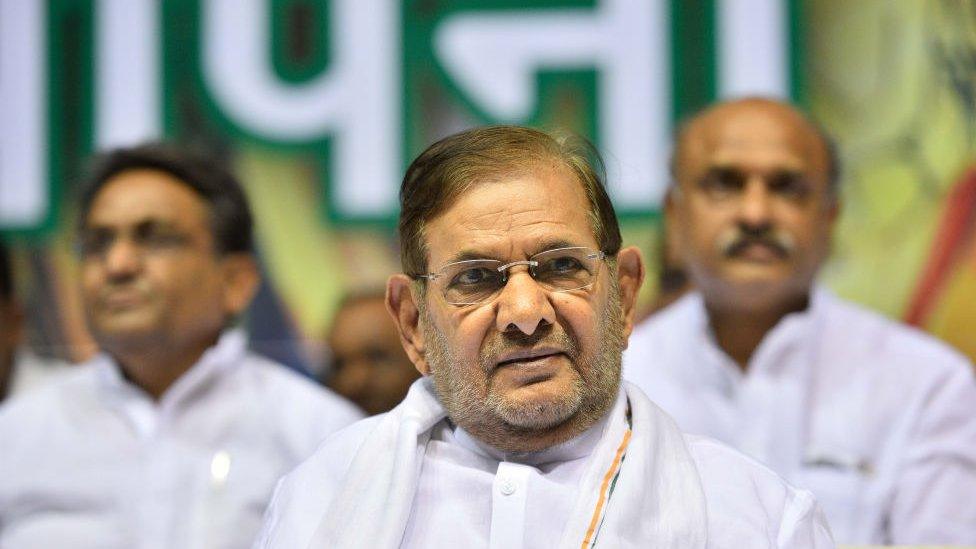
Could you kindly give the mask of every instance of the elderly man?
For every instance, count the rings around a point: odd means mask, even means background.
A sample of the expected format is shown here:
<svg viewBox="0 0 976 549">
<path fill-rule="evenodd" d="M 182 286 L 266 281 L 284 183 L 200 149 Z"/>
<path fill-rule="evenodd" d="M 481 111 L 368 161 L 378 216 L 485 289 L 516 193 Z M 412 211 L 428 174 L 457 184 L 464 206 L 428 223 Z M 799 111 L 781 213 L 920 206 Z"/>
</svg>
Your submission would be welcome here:
<svg viewBox="0 0 976 549">
<path fill-rule="evenodd" d="M 837 162 L 829 142 L 812 123 L 790 106 L 769 100 L 745 99 L 713 106 L 689 122 L 680 133 L 673 161 L 674 183 L 666 202 L 666 222 L 697 290 L 637 327 L 624 360 L 625 375 L 672 415 L 683 430 L 714 437 L 760 459 L 797 486 L 811 490 L 823 506 L 836 538 L 842 543 L 976 544 L 976 506 L 967 503 L 976 492 L 976 386 L 970 366 L 961 356 L 931 338 L 840 299 L 814 283 L 816 272 L 828 254 L 831 229 L 838 211 Z"/>
<path fill-rule="evenodd" d="M 404 348 L 422 375 L 403 402 L 389 413 L 360 422 L 328 439 L 312 457 L 280 483 L 258 547 L 591 547 L 825 547 L 833 545 L 816 503 L 807 492 L 794 490 L 769 470 L 713 441 L 682 436 L 671 420 L 634 387 L 620 384 L 621 353 L 631 328 L 636 296 L 644 274 L 638 250 L 622 247 L 617 221 L 602 183 L 589 162 L 590 151 L 577 143 L 525 128 L 491 127 L 466 131 L 433 144 L 410 165 L 402 185 L 399 232 L 404 273 L 389 278 L 386 303 L 397 324 Z"/>
<path fill-rule="evenodd" d="M 0 546 L 21 548 L 244 547 L 252 542 L 278 477 L 310 454 L 324 436 L 360 418 L 353 406 L 276 364 L 247 352 L 244 334 L 228 327 L 247 306 L 259 281 L 253 253 L 251 216 L 241 186 L 212 161 L 163 146 L 151 145 L 109 153 L 99 164 L 79 206 L 82 291 L 91 331 L 105 354 L 0 410 Z"/>
</svg>

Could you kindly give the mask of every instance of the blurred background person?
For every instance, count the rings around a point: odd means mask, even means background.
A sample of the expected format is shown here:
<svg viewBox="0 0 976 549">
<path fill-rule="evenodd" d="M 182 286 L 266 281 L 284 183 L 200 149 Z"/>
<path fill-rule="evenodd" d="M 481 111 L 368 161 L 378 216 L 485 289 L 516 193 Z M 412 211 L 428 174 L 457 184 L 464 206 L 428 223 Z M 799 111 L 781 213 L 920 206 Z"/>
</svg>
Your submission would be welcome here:
<svg viewBox="0 0 976 549">
<path fill-rule="evenodd" d="M 0 241 L 0 403 L 41 385 L 66 368 L 67 364 L 54 360 L 43 359 L 26 349 L 24 342 L 24 326 L 25 318 L 23 308 L 15 293 L 13 263 L 11 255 L 4 243 Z"/>
<path fill-rule="evenodd" d="M 386 309 L 383 290 L 377 289 L 348 294 L 341 302 L 326 339 L 331 356 L 322 376 L 323 384 L 354 403 L 368 414 L 373 415 L 390 410 L 404 398 L 410 386 L 420 375 L 404 351 L 397 330 Z"/>
<path fill-rule="evenodd" d="M 696 290 L 636 327 L 625 356 L 625 374 L 674 417 L 685 431 L 715 437 L 765 462 L 797 486 L 811 490 L 819 499 L 839 543 L 976 544 L 976 506 L 959 504 L 976 492 L 976 383 L 970 363 L 955 350 L 929 336 L 838 298 L 815 280 L 829 252 L 833 225 L 840 208 L 838 162 L 830 140 L 802 114 L 786 103 L 763 99 L 744 99 L 719 104 L 703 111 L 681 128 L 675 149 L 673 183 L 666 200 L 666 224 Z"/>
<path fill-rule="evenodd" d="M 171 146 L 152 144 L 110 152 L 99 159 L 80 199 L 79 242 L 83 294 L 89 327 L 103 353 L 71 373 L 0 410 L 0 436 L 5 442 L 0 458 L 0 547 L 247 547 L 255 536 L 277 478 L 309 454 L 326 435 L 361 417 L 352 405 L 281 366 L 247 351 L 245 334 L 231 327 L 248 305 L 260 280 L 254 257 L 251 214 L 241 186 L 218 162 Z"/>
</svg>

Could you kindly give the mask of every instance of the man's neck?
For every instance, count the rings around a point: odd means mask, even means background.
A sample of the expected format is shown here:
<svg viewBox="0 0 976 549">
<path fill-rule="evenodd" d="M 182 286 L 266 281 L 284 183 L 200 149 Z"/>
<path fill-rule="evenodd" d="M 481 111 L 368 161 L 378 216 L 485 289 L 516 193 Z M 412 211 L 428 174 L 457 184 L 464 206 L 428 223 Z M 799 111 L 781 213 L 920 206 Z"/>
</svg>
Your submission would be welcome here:
<svg viewBox="0 0 976 549">
<path fill-rule="evenodd" d="M 118 363 L 125 378 L 140 388 L 155 400 L 159 399 L 172 385 L 178 379 L 199 361 L 205 351 L 216 343 L 216 338 L 196 342 L 170 345 L 161 344 L 158 340 L 146 345 L 130 345 L 107 348 L 108 352 Z"/>
<path fill-rule="evenodd" d="M 767 334 L 788 314 L 807 309 L 809 302 L 809 296 L 802 297 L 776 304 L 772 306 L 748 308 L 735 304 L 725 307 L 706 303 L 709 322 L 717 344 L 744 372 L 748 369 L 751 358 Z"/>
</svg>

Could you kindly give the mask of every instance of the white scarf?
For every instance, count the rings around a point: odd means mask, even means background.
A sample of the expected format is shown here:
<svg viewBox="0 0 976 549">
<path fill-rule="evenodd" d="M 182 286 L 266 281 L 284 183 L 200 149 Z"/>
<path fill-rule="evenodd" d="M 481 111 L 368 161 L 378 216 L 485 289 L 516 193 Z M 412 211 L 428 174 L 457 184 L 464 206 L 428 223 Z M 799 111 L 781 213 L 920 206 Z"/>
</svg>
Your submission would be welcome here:
<svg viewBox="0 0 976 549">
<path fill-rule="evenodd" d="M 674 422 L 635 387 L 623 382 L 631 417 L 612 417 L 580 482 L 579 494 L 559 547 L 566 548 L 635 546 L 684 549 L 705 547 L 707 525 L 704 496 L 697 470 L 683 437 Z M 433 427 L 447 415 L 426 378 L 413 384 L 404 401 L 380 420 L 361 445 L 342 483 L 312 538 L 309 548 L 398 548 L 408 521 L 427 445 Z"/>
</svg>

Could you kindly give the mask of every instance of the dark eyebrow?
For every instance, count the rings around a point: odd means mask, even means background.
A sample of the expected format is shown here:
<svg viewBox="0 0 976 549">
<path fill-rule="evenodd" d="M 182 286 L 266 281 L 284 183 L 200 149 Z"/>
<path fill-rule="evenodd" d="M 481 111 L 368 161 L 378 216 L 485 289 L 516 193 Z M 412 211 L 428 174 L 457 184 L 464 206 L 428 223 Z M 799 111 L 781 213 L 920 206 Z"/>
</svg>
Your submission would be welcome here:
<svg viewBox="0 0 976 549">
<path fill-rule="evenodd" d="M 787 177 L 796 180 L 802 181 L 808 179 L 807 174 L 801 170 L 787 168 L 772 170 L 768 177 L 769 179 L 776 178 Z"/>
<path fill-rule="evenodd" d="M 160 229 L 176 231 L 180 230 L 179 226 L 171 221 L 154 218 L 148 218 L 138 222 L 135 226 L 136 231 L 142 231 L 150 229 Z"/>
<path fill-rule="evenodd" d="M 171 220 L 152 216 L 148 216 L 137 221 L 133 225 L 122 226 L 123 229 L 129 226 L 137 228 L 152 227 L 156 227 L 168 229 L 179 229 L 179 225 Z M 119 228 L 111 224 L 103 224 L 88 220 L 82 228 L 86 230 L 115 230 Z"/>
<path fill-rule="evenodd" d="M 734 166 L 714 165 L 709 167 L 703 175 L 701 180 L 705 180 L 714 177 L 734 177 L 745 178 L 745 172 Z"/>
</svg>

